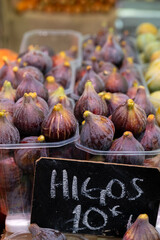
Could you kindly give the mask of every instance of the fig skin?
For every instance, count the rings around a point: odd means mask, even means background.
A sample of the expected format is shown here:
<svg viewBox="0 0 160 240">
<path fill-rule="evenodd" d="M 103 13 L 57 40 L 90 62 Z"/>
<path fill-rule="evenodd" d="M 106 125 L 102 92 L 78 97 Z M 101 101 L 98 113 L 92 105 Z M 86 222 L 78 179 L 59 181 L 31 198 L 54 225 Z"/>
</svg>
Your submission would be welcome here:
<svg viewBox="0 0 160 240">
<path fill-rule="evenodd" d="M 155 167 L 160 169 L 160 155 L 158 154 L 157 156 L 150 158 L 146 158 L 144 161 L 144 166 L 149 167 Z"/>
<path fill-rule="evenodd" d="M 127 95 L 120 93 L 114 93 L 106 92 L 103 97 L 104 100 L 106 101 L 108 109 L 108 115 L 112 115 L 116 108 L 121 105 L 125 103 L 129 98 Z"/>
<path fill-rule="evenodd" d="M 136 97 L 135 95 L 134 102 L 137 104 L 142 108 L 143 108 L 147 116 L 150 114 L 154 114 L 155 116 L 156 112 L 155 109 L 149 98 L 146 93 L 144 86 L 139 86 L 137 90 Z"/>
<path fill-rule="evenodd" d="M 110 62 L 108 62 L 100 61 L 99 64 L 99 73 L 104 72 L 102 71 L 106 71 L 110 73 L 112 72 L 115 67 L 117 69 L 115 65 Z"/>
<path fill-rule="evenodd" d="M 138 87 L 138 85 L 137 81 L 134 81 L 132 85 L 133 86 L 129 88 L 127 92 L 128 93 L 126 93 L 129 98 L 134 99 L 136 95 Z"/>
<path fill-rule="evenodd" d="M 19 98 L 23 97 L 24 93 L 35 92 L 36 92 L 39 97 L 41 97 L 47 101 L 48 99 L 48 92 L 47 90 L 42 83 L 38 81 L 29 73 L 26 73 L 23 75 L 23 79 L 19 85 L 16 90 L 16 102 Z"/>
<path fill-rule="evenodd" d="M 54 77 L 53 76 L 50 76 L 46 77 L 46 79 L 44 83 L 44 87 L 48 90 L 49 95 L 53 93 L 57 88 L 61 86 L 61 85 L 56 82 Z"/>
<path fill-rule="evenodd" d="M 109 77 L 111 73 L 112 72 L 109 72 L 105 70 L 102 72 L 98 73 L 98 75 L 103 81 L 105 86 L 105 84 L 106 84 Z"/>
<path fill-rule="evenodd" d="M 25 93 L 23 97 L 23 101 L 21 103 L 17 102 L 14 107 L 13 121 L 16 127 L 19 129 L 21 136 L 35 136 L 40 134 L 41 130 L 41 125 L 44 119 L 44 114 L 42 110 L 36 105 L 36 103 L 29 94 Z"/>
<path fill-rule="evenodd" d="M 11 61 L 10 63 L 6 57 L 3 58 L 4 64 L 2 67 L 1 69 L 0 67 L 0 88 L 1 88 L 6 80 L 10 82 L 11 82 L 13 88 L 16 89 L 18 85 L 18 84 L 15 74 L 13 70 L 13 66 Z"/>
<path fill-rule="evenodd" d="M 107 80 L 105 84 L 105 90 L 109 92 L 113 92 L 111 93 L 117 92 L 126 93 L 128 90 L 128 84 L 125 78 L 119 73 L 118 73 L 116 69 L 113 69 L 113 72 L 109 75 Z"/>
<path fill-rule="evenodd" d="M 53 107 L 49 113 L 45 118 L 42 124 L 42 134 L 45 136 L 46 140 L 50 142 L 61 141 L 68 139 L 74 136 L 75 133 L 77 128 L 77 122 L 75 117 L 71 111 L 63 107 L 62 104 L 59 103 Z"/>
<path fill-rule="evenodd" d="M 112 63 L 118 67 L 120 67 L 123 61 L 124 57 L 123 51 L 122 50 L 120 46 L 116 41 L 113 36 L 113 34 L 108 34 L 107 40 L 103 47 L 102 48 L 101 52 L 102 60 L 111 62 Z"/>
<path fill-rule="evenodd" d="M 93 53 L 95 49 L 94 43 L 92 39 L 88 39 L 88 40 L 84 42 L 82 48 L 83 60 L 88 60 L 91 56 L 92 52 Z"/>
<path fill-rule="evenodd" d="M 48 114 L 49 110 L 49 108 L 47 102 L 42 98 L 36 95 L 38 94 L 35 92 L 30 92 L 29 91 L 28 96 L 31 96 L 32 99 L 36 105 L 44 114 L 44 116 Z M 21 105 L 24 99 L 22 96 L 16 103 L 16 107 L 18 108 L 18 103 L 21 108 Z"/>
<path fill-rule="evenodd" d="M 19 143 L 20 139 L 20 135 L 18 129 L 14 126 L 12 122 L 11 122 L 7 119 L 6 114 L 4 111 L 1 111 L 0 114 L 0 127 L 1 131 L 0 138 L 0 144 L 15 144 Z"/>
<path fill-rule="evenodd" d="M 14 101 L 15 101 L 16 94 L 16 90 L 14 89 L 13 88 L 11 84 L 12 83 L 6 80 L 3 85 L 0 92 L 0 99 L 8 99 Z"/>
<path fill-rule="evenodd" d="M 70 63 L 67 61 L 64 62 L 64 63 L 51 69 L 45 76 L 45 77 L 52 76 L 54 77 L 57 83 L 61 85 L 66 89 L 69 87 L 71 80 L 72 76 L 72 72 Z"/>
<path fill-rule="evenodd" d="M 50 94 L 48 102 L 48 104 L 50 108 L 58 103 L 59 103 L 59 97 L 66 96 L 64 88 L 61 86 L 59 87 L 51 94 Z"/>
<path fill-rule="evenodd" d="M 7 115 L 6 116 L 8 120 L 12 122 L 13 114 L 13 110 L 15 102 L 11 100 L 7 99 L 0 99 L 0 111 L 8 112 L 7 113 Z"/>
<path fill-rule="evenodd" d="M 82 122 L 83 120 L 83 113 L 87 110 L 91 111 L 93 113 L 98 115 L 102 115 L 107 116 L 108 112 L 108 110 L 106 102 L 98 95 L 93 86 L 91 81 L 87 81 L 85 85 L 85 87 L 84 91 L 82 95 L 76 103 L 75 105 L 74 112 L 75 116 L 79 122 Z"/>
<path fill-rule="evenodd" d="M 32 235 L 32 239 L 35 240 L 67 240 L 64 234 L 63 234 L 57 230 L 45 228 L 41 228 L 36 224 L 30 224 L 29 228 L 29 232 L 30 231 Z"/>
<path fill-rule="evenodd" d="M 84 90 L 86 82 L 89 80 L 91 81 L 94 87 L 96 92 L 100 92 L 104 90 L 104 84 L 102 79 L 93 71 L 91 66 L 87 66 L 86 68 L 87 72 L 86 73 L 80 81 L 78 85 L 78 94 L 81 96 Z"/>
<path fill-rule="evenodd" d="M 121 152 L 127 151 L 131 151 L 136 153 L 136 151 L 144 152 L 144 149 L 140 142 L 134 138 L 133 134 L 129 131 L 125 131 L 121 137 L 113 141 L 112 145 L 109 151 L 123 151 Z M 121 154 L 123 155 L 117 155 L 115 154 L 106 156 L 106 162 L 119 163 L 137 165 L 143 165 L 144 160 L 145 158 L 145 154 L 143 155 L 138 155 L 138 153 L 134 155 Z"/>
<path fill-rule="evenodd" d="M 112 115 L 112 120 L 115 126 L 116 132 L 120 134 L 121 134 L 126 131 L 131 131 L 135 137 L 139 135 L 144 131 L 146 127 L 146 123 L 147 119 L 145 111 L 131 99 L 128 99 L 125 103 L 116 108 Z"/>
<path fill-rule="evenodd" d="M 114 135 L 115 130 L 114 125 L 111 120 L 106 117 L 100 115 L 96 115 L 92 113 L 89 111 L 85 111 L 83 115 L 83 116 L 85 120 L 82 125 L 82 128 L 80 136 L 80 140 L 81 144 L 92 149 L 100 150 L 104 151 L 109 149 L 112 143 Z"/>
<path fill-rule="evenodd" d="M 140 142 L 141 142 L 142 146 L 144 147 L 145 151 L 150 151 L 155 150 L 160 148 L 160 128 L 156 125 L 155 120 L 155 116 L 152 114 L 150 114 L 147 119 L 147 122 L 145 131 L 143 136 Z"/>
<path fill-rule="evenodd" d="M 52 60 L 50 56 L 48 56 L 48 54 L 38 50 L 33 50 L 35 49 L 31 50 L 26 53 L 21 57 L 20 66 L 21 67 L 32 66 L 37 68 L 44 74 L 45 74 L 50 71 L 50 70 L 52 67 Z"/>
<path fill-rule="evenodd" d="M 33 66 L 27 66 L 22 68 L 18 68 L 16 65 L 13 69 L 14 72 L 17 80 L 19 85 L 23 79 L 23 75 L 26 73 L 28 73 L 32 75 L 36 80 L 42 83 L 44 83 L 44 77 L 41 71 L 37 68 Z"/>
<path fill-rule="evenodd" d="M 122 240 L 155 240 L 159 240 L 160 238 L 160 236 L 158 232 L 155 228 L 154 226 L 149 223 L 149 219 L 147 214 L 140 214 L 137 218 L 136 220 L 126 232 L 124 235 Z"/>
<path fill-rule="evenodd" d="M 134 71 L 130 69 L 126 69 L 125 71 L 121 72 L 121 74 L 126 80 L 128 84 L 128 88 L 132 87 L 133 83 L 136 81 L 138 83 L 140 83 L 138 79 L 137 78 L 135 71 Z"/>
<path fill-rule="evenodd" d="M 14 158 L 15 162 L 20 169 L 25 173 L 29 174 L 33 174 L 34 171 L 35 161 L 41 157 L 46 157 L 48 156 L 48 152 L 46 148 L 40 148 L 36 147 L 38 148 L 30 148 L 16 149 L 14 152 Z M 34 136 L 27 137 L 23 139 L 22 139 L 20 143 L 22 144 L 27 143 L 31 144 L 38 143 L 44 143 L 45 141 L 45 137 L 42 135 L 38 136 L 40 137 Z"/>
</svg>

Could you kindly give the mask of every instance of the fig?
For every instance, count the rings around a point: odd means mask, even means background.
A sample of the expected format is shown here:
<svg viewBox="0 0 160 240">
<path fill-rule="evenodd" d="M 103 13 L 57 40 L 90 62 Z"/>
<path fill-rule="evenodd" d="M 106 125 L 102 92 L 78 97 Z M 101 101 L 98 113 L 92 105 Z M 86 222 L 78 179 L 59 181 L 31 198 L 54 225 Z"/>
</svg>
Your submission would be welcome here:
<svg viewBox="0 0 160 240">
<path fill-rule="evenodd" d="M 128 84 L 128 88 L 132 87 L 133 83 L 136 82 L 137 82 L 138 85 L 139 81 L 139 80 L 136 72 L 132 69 L 126 69 L 125 71 L 121 72 L 121 74 L 126 80 Z"/>
<path fill-rule="evenodd" d="M 137 90 L 136 97 L 135 95 L 134 102 L 137 104 L 143 109 L 144 109 L 145 112 L 147 116 L 150 114 L 155 114 L 155 110 L 154 107 L 146 93 L 145 87 L 143 86 L 139 86 Z"/>
<path fill-rule="evenodd" d="M 125 57 L 122 64 L 120 69 L 119 70 L 120 73 L 124 72 L 128 69 L 133 69 L 134 67 L 134 62 L 132 57 L 126 57 L 128 58 Z"/>
<path fill-rule="evenodd" d="M 44 119 L 44 114 L 42 110 L 37 106 L 35 101 L 32 98 L 30 94 L 25 93 L 23 97 L 23 101 L 19 102 L 17 101 L 14 107 L 13 122 L 20 132 L 21 136 L 35 136 L 40 134 L 41 130 L 41 125 Z"/>
<path fill-rule="evenodd" d="M 146 33 L 151 33 L 155 35 L 159 32 L 158 31 L 157 27 L 153 24 L 148 22 L 143 22 L 145 23 L 142 23 L 138 26 L 136 30 L 136 34 L 138 35 Z"/>
<path fill-rule="evenodd" d="M 92 58 L 96 58 L 98 62 L 101 61 L 102 57 L 101 59 L 101 46 L 99 45 L 98 44 L 95 48 L 94 52 L 90 55 L 89 59 L 93 60 L 92 59 Z M 88 65 L 89 65 L 89 64 L 88 63 Z"/>
<path fill-rule="evenodd" d="M 53 76 L 58 84 L 62 85 L 65 89 L 69 87 L 71 81 L 72 73 L 71 66 L 69 62 L 67 61 L 64 62 L 64 63 L 58 66 L 53 68 L 45 75 L 46 77 L 51 76 Z"/>
<path fill-rule="evenodd" d="M 146 152 L 147 151 L 151 151 L 157 149 L 159 149 L 160 147 L 160 128 L 156 125 L 155 120 L 155 116 L 152 114 L 150 114 L 147 119 L 147 122 L 145 131 L 143 136 L 140 142 L 141 142 L 142 145 Z"/>
<path fill-rule="evenodd" d="M 133 86 L 129 88 L 126 94 L 129 98 L 134 99 L 136 95 L 138 87 L 138 85 L 137 81 L 134 81 L 132 85 Z"/>
<path fill-rule="evenodd" d="M 160 74 L 160 60 L 158 59 L 154 61 L 149 65 L 149 66 L 146 72 L 145 73 L 145 79 L 150 92 L 152 92 L 160 90 L 160 76 L 159 78 Z"/>
<path fill-rule="evenodd" d="M 160 236 L 158 232 L 155 228 L 154 226 L 149 223 L 149 218 L 147 214 L 140 214 L 137 218 L 136 220 L 126 232 L 123 237 L 123 240 L 155 240 L 159 240 L 160 238 Z"/>
<path fill-rule="evenodd" d="M 107 105 L 103 99 L 99 96 L 95 90 L 93 85 L 91 81 L 88 80 L 85 85 L 85 87 L 84 91 L 82 95 L 76 103 L 74 110 L 75 117 L 76 117 L 79 122 L 82 122 L 83 120 L 83 113 L 87 110 L 91 111 L 93 113 L 98 115 L 102 115 L 107 116 L 108 110 Z"/>
<path fill-rule="evenodd" d="M 112 142 L 114 135 L 115 129 L 113 124 L 111 120 L 104 116 L 94 114 L 89 111 L 85 111 L 83 115 L 83 117 L 85 120 L 82 125 L 82 128 L 80 136 L 80 140 L 81 144 L 89 148 L 93 149 L 100 150 L 104 151 L 109 149 L 112 143 Z"/>
<path fill-rule="evenodd" d="M 111 73 L 112 72 L 115 67 L 116 69 L 115 65 L 109 62 L 100 61 L 99 64 L 99 72 L 107 71 L 107 72 Z"/>
<path fill-rule="evenodd" d="M 150 158 L 146 158 L 144 161 L 144 166 L 149 167 L 153 167 L 160 168 L 160 155 L 158 154 L 157 156 Z"/>
<path fill-rule="evenodd" d="M 17 88 L 18 84 L 15 74 L 13 70 L 13 66 L 11 62 L 9 62 L 7 58 L 4 57 L 3 59 L 4 61 L 4 65 L 3 65 L 1 69 L 0 67 L 0 88 L 2 87 L 5 81 L 6 80 L 10 82 L 11 82 L 12 86 L 14 89 Z"/>
<path fill-rule="evenodd" d="M 6 116 L 8 120 L 8 117 L 11 122 L 12 122 L 13 112 L 14 104 L 15 104 L 12 100 L 6 99 L 0 99 L 0 111 L 2 111 L 6 112 Z"/>
<path fill-rule="evenodd" d="M 11 84 L 12 83 L 6 80 L 3 85 L 0 92 L 0 99 L 8 99 L 14 101 L 15 101 L 16 94 L 16 90 L 14 89 L 13 88 Z"/>
<path fill-rule="evenodd" d="M 95 49 L 94 43 L 92 39 L 88 39 L 85 43 L 84 41 L 82 48 L 83 60 L 85 60 L 89 59 L 89 58 L 94 51 Z"/>
<path fill-rule="evenodd" d="M 82 94 L 84 90 L 85 84 L 88 81 L 86 80 L 90 80 L 92 83 L 94 87 L 96 92 L 100 92 L 104 90 L 104 84 L 101 78 L 93 71 L 91 66 L 87 66 L 87 71 L 81 80 L 78 85 L 78 94 L 80 95 Z"/>
<path fill-rule="evenodd" d="M 111 72 L 110 72 L 106 70 L 105 70 L 102 72 L 98 73 L 98 75 L 103 81 L 105 85 L 107 81 L 109 76 L 110 76 Z"/>
<path fill-rule="evenodd" d="M 95 44 L 98 45 L 103 46 L 105 44 L 108 31 L 108 28 L 105 23 L 103 27 L 102 25 L 102 27 L 97 33 L 95 39 Z"/>
<path fill-rule="evenodd" d="M 101 52 L 102 60 L 111 62 L 112 63 L 118 67 L 120 67 L 123 61 L 124 55 L 122 50 L 120 46 L 116 41 L 113 36 L 112 34 L 108 34 L 107 40 L 103 47 L 102 48 Z"/>
<path fill-rule="evenodd" d="M 53 63 L 53 67 L 60 66 L 58 65 L 64 64 L 65 60 L 66 61 L 74 60 L 65 54 L 67 53 L 63 51 L 62 51 L 52 57 Z"/>
<path fill-rule="evenodd" d="M 80 80 L 81 80 L 83 76 L 84 76 L 87 71 L 85 62 L 83 62 L 81 67 L 76 69 L 76 83 Z"/>
<path fill-rule="evenodd" d="M 77 57 L 78 49 L 79 48 L 75 45 L 74 45 L 72 46 L 71 46 L 69 50 L 66 51 L 66 55 L 71 58 L 73 59 Z"/>
<path fill-rule="evenodd" d="M 153 53 L 159 50 L 160 50 L 160 41 L 158 40 L 154 40 L 156 41 L 153 41 L 149 43 L 146 45 L 144 50 L 145 60 L 147 62 L 149 62 Z"/>
<path fill-rule="evenodd" d="M 23 97 L 24 93 L 35 92 L 36 92 L 39 97 L 41 97 L 47 101 L 48 99 L 48 92 L 46 88 L 44 87 L 42 83 L 38 81 L 29 73 L 24 73 L 23 78 L 23 79 L 16 90 L 16 100 L 17 100 L 22 97 Z"/>
<path fill-rule="evenodd" d="M 32 235 L 32 239 L 35 240 L 66 240 L 66 239 L 65 235 L 60 232 L 57 230 L 46 228 L 41 228 L 36 224 L 30 224 L 29 228 L 29 232 L 30 231 Z"/>
<path fill-rule="evenodd" d="M 144 149 L 140 142 L 137 140 L 135 138 L 132 133 L 133 132 L 127 131 L 125 131 L 121 137 L 113 141 L 113 142 L 109 151 L 113 152 L 115 151 L 117 152 L 122 151 L 122 153 L 124 154 L 108 154 L 110 155 L 106 156 L 106 160 L 107 162 L 118 163 L 128 164 L 137 165 L 142 165 L 144 161 L 145 157 L 145 154 L 143 155 L 136 153 L 137 151 L 144 152 Z M 125 154 L 123 153 L 124 151 L 126 152 L 128 151 L 135 152 L 135 154 Z"/>
<path fill-rule="evenodd" d="M 111 93 L 117 92 L 126 93 L 128 89 L 128 85 L 127 81 L 121 74 L 117 72 L 116 68 L 114 68 L 112 73 L 109 75 L 107 80 L 105 84 L 105 90 L 109 92 L 113 92 Z"/>
<path fill-rule="evenodd" d="M 69 110 L 73 111 L 74 106 L 73 105 L 69 98 L 65 95 L 64 96 L 60 96 L 58 100 L 58 103 L 62 104 L 63 106 L 64 107 L 68 109 Z"/>
<path fill-rule="evenodd" d="M 35 161 L 41 157 L 46 157 L 48 156 L 47 149 L 45 148 L 38 148 L 38 145 L 37 148 L 28 148 L 30 147 L 24 148 L 20 148 L 15 150 L 14 154 L 14 158 L 15 162 L 20 169 L 23 170 L 24 173 L 32 173 L 33 175 L 34 169 Z M 38 136 L 40 137 L 34 136 L 27 137 L 23 139 L 22 139 L 20 143 L 23 144 L 32 144 L 30 145 L 37 143 L 44 143 L 45 141 L 45 137 L 42 135 Z"/>
<path fill-rule="evenodd" d="M 120 45 L 123 51 L 125 57 L 129 57 L 133 58 L 134 62 L 138 61 L 137 60 L 137 55 L 135 49 L 134 49 L 125 41 L 121 41 L 121 44 Z"/>
<path fill-rule="evenodd" d="M 14 144 L 19 143 L 20 139 L 20 135 L 18 129 L 7 119 L 6 114 L 4 111 L 1 111 L 0 114 L 0 127 L 1 131 L 0 138 L 0 144 Z"/>
<path fill-rule="evenodd" d="M 57 88 L 54 92 L 50 94 L 48 102 L 49 107 L 51 107 L 58 103 L 59 101 L 59 97 L 64 96 L 66 96 L 64 89 L 61 85 L 60 87 Z"/>
<path fill-rule="evenodd" d="M 97 56 L 92 56 L 91 59 L 91 65 L 94 72 L 97 73 L 99 72 L 99 62 L 96 57 Z"/>
<path fill-rule="evenodd" d="M 73 137 L 76 131 L 77 127 L 77 122 L 75 117 L 71 111 L 63 107 L 62 104 L 59 103 L 53 107 L 49 113 L 45 118 L 42 124 L 42 133 L 45 137 L 47 141 L 53 142 L 58 141 L 62 141 L 67 139 Z"/>
<path fill-rule="evenodd" d="M 24 74 L 27 73 L 31 74 L 36 80 L 42 83 L 44 83 L 44 77 L 42 73 L 38 68 L 31 66 L 27 66 L 22 68 L 18 68 L 16 65 L 13 69 L 14 72 L 17 80 L 19 85 L 23 79 Z"/>
<path fill-rule="evenodd" d="M 38 50 L 34 50 L 34 49 L 29 51 L 21 57 L 20 66 L 21 67 L 32 66 L 37 68 L 44 74 L 45 74 L 50 71 L 50 70 L 52 67 L 52 60 L 50 56 L 48 56 L 48 54 Z"/>
<path fill-rule="evenodd" d="M 55 54 L 53 49 L 52 48 L 52 47 L 45 45 L 41 45 L 43 46 L 39 46 L 39 50 L 45 53 L 46 53 L 51 57 L 53 57 Z"/>
<path fill-rule="evenodd" d="M 122 133 L 126 131 L 131 131 L 135 137 L 136 136 L 139 135 L 145 130 L 146 124 L 147 119 L 145 111 L 131 99 L 128 99 L 125 103 L 121 105 L 116 108 L 112 115 L 112 120 L 115 126 L 116 132 L 118 133 Z"/>
<path fill-rule="evenodd" d="M 60 84 L 59 84 L 56 82 L 54 77 L 52 76 L 48 76 L 48 78 L 47 76 L 44 84 L 44 87 L 47 89 L 49 94 L 50 94 L 55 91 L 59 86 L 60 88 Z"/>
<path fill-rule="evenodd" d="M 38 94 L 35 92 L 30 92 L 29 91 L 28 96 L 32 96 L 31 97 L 35 103 L 38 108 L 44 113 L 44 117 L 47 113 L 48 115 L 49 109 L 47 102 L 42 98 L 36 95 Z M 24 99 L 24 97 L 21 97 L 16 103 L 16 105 L 17 109 L 19 104 L 20 108 Z"/>
<path fill-rule="evenodd" d="M 116 108 L 121 105 L 125 103 L 129 98 L 127 95 L 120 93 L 113 93 L 107 92 L 103 95 L 103 99 L 106 101 L 108 109 L 108 115 L 112 115 Z"/>
<path fill-rule="evenodd" d="M 22 174 L 22 172 L 15 163 L 13 157 L 8 157 L 10 158 L 1 159 L 0 164 L 0 187 L 1 191 L 2 189 L 6 191 L 12 191 L 19 185 L 20 185 Z"/>
</svg>

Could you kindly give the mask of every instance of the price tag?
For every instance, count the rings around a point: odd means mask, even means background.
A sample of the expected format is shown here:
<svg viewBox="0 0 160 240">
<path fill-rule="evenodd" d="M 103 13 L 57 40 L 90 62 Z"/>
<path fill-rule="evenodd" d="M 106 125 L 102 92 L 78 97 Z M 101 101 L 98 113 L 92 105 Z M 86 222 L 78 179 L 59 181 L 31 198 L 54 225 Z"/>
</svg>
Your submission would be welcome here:
<svg viewBox="0 0 160 240">
<path fill-rule="evenodd" d="M 139 214 L 145 213 L 148 214 L 150 223 L 155 226 L 157 217 L 160 197 L 160 173 L 158 169 L 154 168 L 148 168 L 139 166 L 105 163 L 63 159 L 42 158 L 36 162 L 35 180 L 32 207 L 31 222 L 36 223 L 41 227 L 58 229 L 63 232 L 85 234 L 107 235 L 122 236 L 130 225 L 135 221 Z"/>
</svg>

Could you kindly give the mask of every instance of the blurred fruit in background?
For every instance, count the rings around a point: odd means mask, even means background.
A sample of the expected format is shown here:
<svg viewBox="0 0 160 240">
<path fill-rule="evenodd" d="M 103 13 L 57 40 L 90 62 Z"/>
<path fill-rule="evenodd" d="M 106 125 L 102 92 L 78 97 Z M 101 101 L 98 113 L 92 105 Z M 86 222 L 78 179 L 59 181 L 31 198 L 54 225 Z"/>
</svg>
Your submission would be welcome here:
<svg viewBox="0 0 160 240">
<path fill-rule="evenodd" d="M 18 55 L 17 53 L 9 49 L 3 48 L 1 49 L 0 50 L 0 67 L 2 67 L 4 63 L 4 60 L 3 60 L 5 56 L 8 60 L 12 61 L 16 60 Z"/>
</svg>

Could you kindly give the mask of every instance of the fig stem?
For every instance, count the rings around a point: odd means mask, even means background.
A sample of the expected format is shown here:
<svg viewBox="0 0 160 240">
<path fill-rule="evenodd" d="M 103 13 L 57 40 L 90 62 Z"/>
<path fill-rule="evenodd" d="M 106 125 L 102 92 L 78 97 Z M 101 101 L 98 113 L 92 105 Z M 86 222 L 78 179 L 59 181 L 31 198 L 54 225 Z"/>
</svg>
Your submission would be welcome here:
<svg viewBox="0 0 160 240">
<path fill-rule="evenodd" d="M 62 104 L 59 103 L 57 104 L 53 107 L 53 111 L 61 111 L 63 108 Z"/>
<path fill-rule="evenodd" d="M 44 135 L 41 135 L 37 138 L 38 142 L 44 142 L 45 140 L 45 139 Z"/>
<path fill-rule="evenodd" d="M 19 68 L 16 66 L 13 67 L 13 72 L 17 72 Z"/>
<path fill-rule="evenodd" d="M 132 99 L 128 99 L 127 102 L 128 109 L 130 110 L 134 108 L 134 101 Z"/>
<path fill-rule="evenodd" d="M 67 61 L 65 61 L 64 64 L 65 67 L 70 67 L 70 63 Z"/>
<path fill-rule="evenodd" d="M 90 111 L 86 110 L 83 114 L 83 117 L 86 118 L 92 114 Z"/>
<path fill-rule="evenodd" d="M 47 82 L 50 83 L 54 83 L 55 82 L 55 78 L 52 76 L 48 76 L 46 79 Z"/>
</svg>

